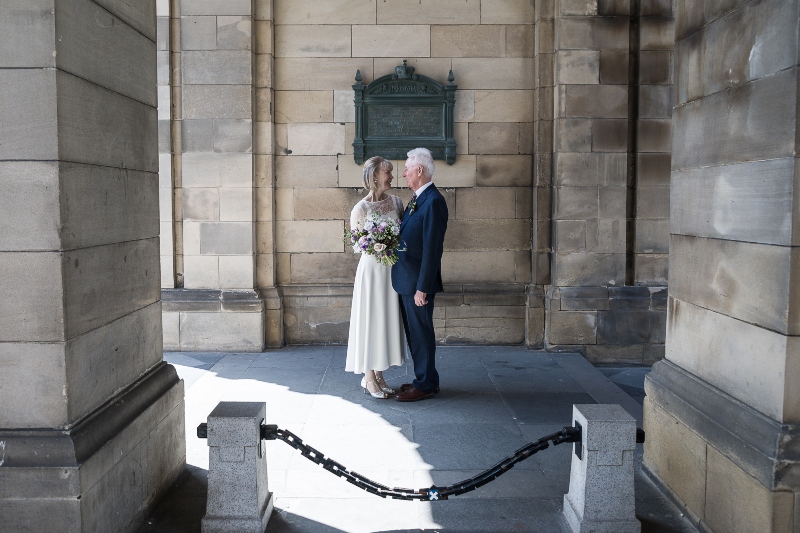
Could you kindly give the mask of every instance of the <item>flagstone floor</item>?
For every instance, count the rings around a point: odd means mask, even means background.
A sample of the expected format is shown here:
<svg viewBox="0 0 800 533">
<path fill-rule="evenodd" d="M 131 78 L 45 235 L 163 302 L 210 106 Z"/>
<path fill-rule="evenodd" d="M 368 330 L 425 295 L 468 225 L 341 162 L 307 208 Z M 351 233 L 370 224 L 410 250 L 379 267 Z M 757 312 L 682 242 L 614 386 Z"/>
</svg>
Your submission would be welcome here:
<svg viewBox="0 0 800 533">
<path fill-rule="evenodd" d="M 175 366 L 185 382 L 186 402 L 187 471 L 142 527 L 140 533 L 198 533 L 206 502 L 208 455 L 206 441 L 196 438 L 195 431 L 219 401 L 265 401 L 268 422 L 294 432 L 308 444 L 347 467 L 388 486 L 419 488 L 447 484 L 475 475 L 530 442 L 571 424 L 572 404 L 617 402 L 641 422 L 643 383 L 648 367 L 594 367 L 578 354 L 555 354 L 514 347 L 439 347 L 436 354 L 442 392 L 433 399 L 412 403 L 372 399 L 359 386 L 359 378 L 344 371 L 346 348 L 338 346 L 289 347 L 259 354 L 167 353 L 164 358 Z M 383 499 L 360 490 L 305 459 L 282 441 L 267 441 L 269 487 L 276 500 L 267 533 L 402 532 L 568 532 L 560 510 L 568 488 L 572 445 L 566 444 L 543 450 L 487 485 L 469 493 L 441 502 L 411 502 Z M 694 528 L 637 468 L 636 483 L 636 511 L 644 532 L 695 532 Z M 411 362 L 384 373 L 391 386 L 410 381 Z M 639 464 L 643 445 L 637 445 Z"/>
</svg>

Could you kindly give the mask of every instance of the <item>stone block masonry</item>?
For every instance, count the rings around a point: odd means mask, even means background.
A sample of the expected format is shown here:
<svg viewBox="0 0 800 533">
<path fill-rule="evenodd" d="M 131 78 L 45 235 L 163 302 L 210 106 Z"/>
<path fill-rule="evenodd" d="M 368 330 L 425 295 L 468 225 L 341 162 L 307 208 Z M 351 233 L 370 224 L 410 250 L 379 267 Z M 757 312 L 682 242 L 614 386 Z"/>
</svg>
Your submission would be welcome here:
<svg viewBox="0 0 800 533">
<path fill-rule="evenodd" d="M 542 345 L 543 291 L 528 289 L 531 277 L 533 109 L 534 91 L 533 9 L 524 2 L 501 3 L 496 12 L 478 2 L 434 4 L 423 6 L 376 2 L 290 2 L 278 0 L 274 2 L 275 53 L 275 227 L 274 240 L 276 280 L 283 298 L 285 341 L 290 343 L 323 342 L 346 343 L 354 274 L 358 257 L 346 251 L 339 239 L 353 206 L 361 196 L 361 168 L 353 163 L 352 148 L 354 121 L 352 83 L 357 68 L 367 82 L 390 72 L 405 59 L 421 73 L 444 83 L 451 68 L 459 85 L 457 96 L 458 158 L 453 167 L 437 161 L 434 181 L 445 194 L 451 213 L 443 265 L 446 290 L 437 301 L 437 338 L 444 343 L 521 344 L 531 338 L 536 346 Z M 406 203 L 410 195 L 401 176 L 404 161 L 394 161 L 396 192 Z"/>
<path fill-rule="evenodd" d="M 550 250 L 547 295 L 546 344 L 552 349 L 580 350 L 592 361 L 648 363 L 663 357 L 669 234 L 669 183 L 671 95 L 671 42 L 666 38 L 673 25 L 671 8 L 650 6 L 640 12 L 608 2 L 562 2 L 555 20 L 553 93 L 555 116 L 549 127 L 553 133 L 554 176 L 535 184 L 537 196 L 554 198 L 551 212 L 552 234 L 541 234 L 542 250 Z M 536 218 L 547 216 L 544 208 Z"/>
<path fill-rule="evenodd" d="M 755 531 L 772 532 L 797 531 L 800 526 L 798 507 L 800 488 L 796 454 L 800 416 L 797 315 L 800 310 L 797 287 L 798 169 L 797 164 L 798 116 L 797 20 L 800 2 L 749 2 L 732 11 L 710 9 L 710 3 L 675 3 L 674 92 L 675 110 L 670 124 L 662 116 L 647 124 L 652 147 L 662 146 L 672 134 L 670 229 L 651 226 L 636 246 L 657 247 L 649 238 L 669 231 L 670 284 L 665 359 L 655 365 L 646 382 L 644 421 L 648 434 L 643 466 L 705 530 L 733 532 Z M 647 29 L 654 54 L 646 60 L 655 65 L 667 62 L 663 55 L 665 23 L 654 20 Z M 658 177 L 666 166 L 665 158 L 656 156 L 641 160 L 651 187 L 664 187 Z M 648 70 L 648 80 L 664 79 Z"/>
<path fill-rule="evenodd" d="M 159 156 L 160 113 L 156 106 L 165 100 L 163 41 L 157 38 L 156 2 L 70 0 L 62 2 L 5 2 L 0 9 L 0 196 L 0 277 L 5 300 L 0 310 L 0 403 L 4 406 L 0 415 L 0 520 L 3 530 L 52 532 L 135 531 L 185 467 L 183 385 L 172 367 L 162 361 L 162 314 L 159 289 L 159 254 L 172 258 L 172 247 L 159 248 L 159 198 L 171 198 L 170 168 Z M 170 208 L 161 211 L 168 221 Z"/>
<path fill-rule="evenodd" d="M 172 136 L 162 145 L 174 171 L 171 185 L 174 210 L 162 209 L 162 226 L 169 227 L 176 238 L 170 242 L 173 277 L 162 266 L 165 344 L 171 350 L 261 351 L 265 346 L 282 344 L 281 308 L 275 285 L 273 245 L 275 240 L 273 149 L 274 94 L 272 89 L 273 51 L 272 1 L 236 2 L 166 2 L 170 24 L 162 26 L 168 34 L 161 40 L 172 43 L 169 81 L 176 101 L 161 103 L 168 107 Z"/>
<path fill-rule="evenodd" d="M 163 267 L 164 290 L 180 290 L 169 300 L 170 349 L 195 349 L 219 335 L 226 349 L 236 349 L 229 329 L 195 340 L 193 291 L 215 291 L 217 303 L 242 290 L 263 300 L 263 346 L 286 343 L 325 342 L 345 343 L 353 276 L 358 258 L 346 251 L 340 240 L 352 207 L 361 196 L 361 168 L 353 162 L 354 110 L 352 86 L 357 69 L 366 83 L 391 72 L 405 59 L 417 72 L 444 82 L 451 69 L 457 82 L 455 125 L 458 158 L 453 166 L 438 162 L 433 181 L 444 191 L 451 212 L 443 260 L 444 293 L 436 337 L 447 343 L 524 343 L 532 347 L 569 346 L 588 354 L 588 345 L 597 359 L 651 360 L 663 352 L 663 308 L 631 311 L 592 309 L 581 321 L 554 298 L 561 287 L 651 287 L 655 292 L 666 285 L 671 92 L 670 11 L 655 7 L 640 16 L 606 1 L 580 4 L 544 2 L 537 11 L 528 1 L 451 2 L 419 4 L 340 0 L 290 2 L 285 0 L 227 3 L 208 0 L 173 12 L 172 37 L 158 40 L 173 43 L 171 81 L 181 105 L 172 105 L 172 138 L 180 147 L 162 143 L 164 155 L 172 151 L 173 210 L 162 208 L 162 226 L 172 224 L 174 239 L 162 239 L 162 251 L 173 246 L 172 275 Z M 242 350 L 258 349 L 257 331 L 242 329 L 256 317 L 220 316 L 228 328 L 237 322 Z M 395 191 L 405 202 L 411 197 L 401 176 L 404 161 L 395 161 Z M 647 63 L 646 75 L 628 76 L 631 62 Z M 205 310 L 208 327 L 217 328 L 213 312 Z M 493 293 L 503 302 L 484 303 L 484 295 Z"/>
<path fill-rule="evenodd" d="M 40 529 L 130 531 L 182 467 L 180 382 L 161 358 L 159 338 L 175 349 L 259 350 L 287 342 L 344 342 L 354 261 L 337 238 L 361 190 L 349 142 L 354 130 L 352 109 L 347 103 L 356 69 L 369 82 L 405 60 L 440 81 L 453 69 L 459 87 L 455 130 L 458 158 L 454 166 L 439 165 L 435 178 L 452 206 L 437 326 L 441 342 L 501 342 L 582 350 L 592 360 L 649 362 L 667 354 L 653 373 L 645 416 L 675 427 L 682 440 L 663 434 L 645 450 L 645 465 L 697 520 L 713 531 L 796 531 L 798 490 L 793 456 L 800 410 L 798 382 L 798 313 L 797 103 L 798 83 L 797 0 L 744 2 L 721 9 L 718 2 L 541 1 L 494 0 L 424 3 L 365 0 L 181 0 L 134 3 L 119 0 L 5 3 L 0 10 L 0 248 L 5 303 L 0 306 L 1 356 L 8 371 L 0 375 L 2 441 L 6 443 L 0 498 L 0 518 Z M 27 454 L 34 435 L 54 454 Z M 754 431 L 733 431 L 714 422 L 721 412 L 732 427 Z M 56 507 L 64 520 L 39 524 Z M 664 299 L 669 267 L 675 286 Z M 154 278 L 166 288 L 160 299 Z"/>
<path fill-rule="evenodd" d="M 563 287 L 551 288 L 546 297 L 547 305 L 547 341 L 550 349 L 582 352 L 591 362 L 608 363 L 651 364 L 663 357 L 666 316 L 667 292 L 666 288 L 638 287 Z"/>
</svg>

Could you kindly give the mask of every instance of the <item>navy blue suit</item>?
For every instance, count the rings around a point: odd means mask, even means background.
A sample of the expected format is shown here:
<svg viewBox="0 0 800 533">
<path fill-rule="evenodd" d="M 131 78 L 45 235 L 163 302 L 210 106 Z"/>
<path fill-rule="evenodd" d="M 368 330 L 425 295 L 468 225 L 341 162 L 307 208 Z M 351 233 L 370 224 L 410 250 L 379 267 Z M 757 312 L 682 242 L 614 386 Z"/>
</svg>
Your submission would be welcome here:
<svg viewBox="0 0 800 533">
<path fill-rule="evenodd" d="M 435 186 L 431 183 L 416 200 L 416 205 L 412 212 L 411 205 L 407 206 L 400 227 L 400 241 L 405 250 L 398 253 L 398 260 L 391 272 L 393 289 L 400 295 L 401 311 L 412 359 L 414 363 L 415 379 L 411 386 L 425 392 L 432 392 L 439 384 L 439 377 L 435 367 L 435 337 L 433 323 L 434 295 L 443 290 L 441 274 L 441 260 L 443 252 L 443 244 L 448 218 L 448 209 L 444 198 Z M 428 304 L 424 306 L 417 306 L 414 301 L 416 291 L 426 292 Z"/>
</svg>

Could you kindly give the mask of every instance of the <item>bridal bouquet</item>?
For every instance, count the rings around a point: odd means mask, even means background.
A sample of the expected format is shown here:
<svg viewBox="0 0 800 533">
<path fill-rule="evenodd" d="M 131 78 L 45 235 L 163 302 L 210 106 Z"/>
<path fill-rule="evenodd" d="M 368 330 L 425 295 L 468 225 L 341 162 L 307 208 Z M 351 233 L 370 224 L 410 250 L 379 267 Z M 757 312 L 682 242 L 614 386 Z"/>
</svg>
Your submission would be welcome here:
<svg viewBox="0 0 800 533">
<path fill-rule="evenodd" d="M 353 247 L 354 251 L 374 256 L 379 263 L 388 266 L 394 265 L 397 261 L 397 251 L 404 251 L 399 248 L 399 223 L 392 219 L 381 215 L 375 212 L 371 212 L 366 217 L 362 227 L 356 227 L 345 233 L 344 238 L 345 243 Z"/>
</svg>

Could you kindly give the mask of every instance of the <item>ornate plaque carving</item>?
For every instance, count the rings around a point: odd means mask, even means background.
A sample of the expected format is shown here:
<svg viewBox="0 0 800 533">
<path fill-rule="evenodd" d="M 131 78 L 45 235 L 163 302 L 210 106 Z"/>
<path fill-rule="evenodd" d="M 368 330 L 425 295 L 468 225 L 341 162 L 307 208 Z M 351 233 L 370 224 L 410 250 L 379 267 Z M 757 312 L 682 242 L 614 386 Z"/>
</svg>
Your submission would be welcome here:
<svg viewBox="0 0 800 533">
<path fill-rule="evenodd" d="M 356 84 L 352 86 L 355 92 L 356 134 L 353 142 L 355 162 L 360 165 L 368 158 L 377 155 L 392 159 L 405 159 L 407 151 L 419 147 L 428 148 L 435 159 L 443 159 L 451 166 L 456 160 L 456 144 L 453 134 L 455 91 L 454 76 L 450 70 L 447 85 L 443 85 L 430 78 L 416 74 L 404 59 L 403 65 L 397 67 L 394 74 L 383 76 L 366 85 L 362 84 L 359 70 L 356 75 Z"/>
</svg>

